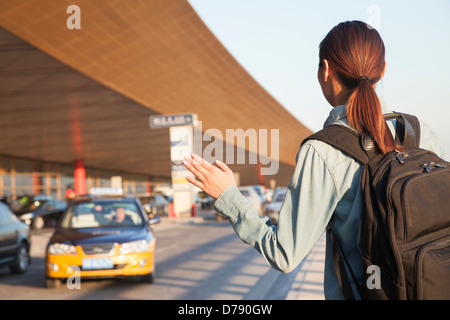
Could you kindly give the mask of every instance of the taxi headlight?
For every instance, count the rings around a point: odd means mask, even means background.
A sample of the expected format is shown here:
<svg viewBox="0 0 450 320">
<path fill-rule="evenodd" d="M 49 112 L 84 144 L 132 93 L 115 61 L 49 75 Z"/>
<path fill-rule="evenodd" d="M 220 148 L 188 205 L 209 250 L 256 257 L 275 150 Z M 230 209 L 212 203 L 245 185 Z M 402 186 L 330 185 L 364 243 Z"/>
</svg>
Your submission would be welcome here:
<svg viewBox="0 0 450 320">
<path fill-rule="evenodd" d="M 128 243 L 123 243 L 119 251 L 120 254 L 126 254 L 134 252 L 140 252 L 147 251 L 149 243 L 145 240 L 136 240 L 138 241 L 126 242 Z"/>
<path fill-rule="evenodd" d="M 66 244 L 58 243 L 53 243 L 55 244 L 51 244 L 48 248 L 48 253 L 56 255 L 69 254 L 76 254 L 77 252 L 75 246 Z"/>
</svg>

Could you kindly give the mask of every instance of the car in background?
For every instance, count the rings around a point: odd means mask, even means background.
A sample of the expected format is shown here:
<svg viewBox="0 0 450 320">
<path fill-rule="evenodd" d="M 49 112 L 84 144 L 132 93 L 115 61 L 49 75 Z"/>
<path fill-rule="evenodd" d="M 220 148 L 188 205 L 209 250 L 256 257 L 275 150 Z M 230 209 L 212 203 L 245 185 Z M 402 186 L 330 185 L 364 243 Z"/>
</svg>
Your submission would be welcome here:
<svg viewBox="0 0 450 320">
<path fill-rule="evenodd" d="M 260 197 L 263 204 L 268 201 L 267 196 L 267 190 L 264 186 L 260 185 L 252 185 L 252 186 Z"/>
<path fill-rule="evenodd" d="M 45 262 L 46 284 L 49 288 L 57 287 L 74 274 L 73 271 L 79 271 L 78 275 L 81 279 L 91 279 L 133 277 L 137 277 L 143 282 L 152 283 L 155 266 L 154 262 L 155 240 L 148 217 L 139 199 L 124 197 L 115 198 L 96 198 L 72 202 L 62 218 L 54 233 L 48 243 Z"/>
<path fill-rule="evenodd" d="M 55 227 L 59 221 L 62 215 L 67 208 L 67 203 L 64 201 L 47 199 L 47 198 L 39 199 L 41 198 L 31 198 L 31 200 L 23 204 L 19 209 L 15 211 L 16 216 L 23 222 L 28 225 L 33 229 L 39 230 L 45 227 Z"/>
<path fill-rule="evenodd" d="M 11 201 L 10 205 L 13 212 L 17 211 L 18 210 L 29 203 L 36 201 L 40 201 L 51 200 L 53 199 L 51 195 L 40 194 L 34 195 L 30 195 L 24 194 L 26 195 L 21 195 L 16 197 L 16 199 Z"/>
<path fill-rule="evenodd" d="M 243 186 L 239 187 L 239 190 L 244 197 L 249 201 L 251 205 L 255 208 L 259 215 L 262 215 L 263 202 L 258 194 L 252 186 Z"/>
<path fill-rule="evenodd" d="M 23 273 L 28 270 L 30 262 L 30 247 L 31 243 L 30 238 L 29 226 L 19 221 L 10 209 L 5 203 L 0 202 L 0 266 L 8 266 L 12 273 Z"/>
<path fill-rule="evenodd" d="M 146 210 L 149 214 L 165 216 L 168 215 L 170 202 L 162 195 L 158 194 L 154 194 L 154 195 L 143 196 L 139 197 L 139 199 Z"/>
<path fill-rule="evenodd" d="M 285 196 L 286 190 L 278 190 L 274 195 L 271 202 L 267 203 L 264 209 L 264 216 L 268 216 L 272 221 L 272 223 L 276 225 L 278 223 L 279 215 L 280 210 L 285 198 Z"/>
<path fill-rule="evenodd" d="M 205 197 L 199 197 L 198 202 L 199 203 L 201 208 L 204 209 L 214 209 L 214 207 L 215 199 L 208 195 L 203 196 Z"/>
<path fill-rule="evenodd" d="M 283 193 L 284 195 L 287 191 L 287 187 L 276 187 L 273 191 L 272 198 L 276 198 L 278 194 Z"/>
</svg>

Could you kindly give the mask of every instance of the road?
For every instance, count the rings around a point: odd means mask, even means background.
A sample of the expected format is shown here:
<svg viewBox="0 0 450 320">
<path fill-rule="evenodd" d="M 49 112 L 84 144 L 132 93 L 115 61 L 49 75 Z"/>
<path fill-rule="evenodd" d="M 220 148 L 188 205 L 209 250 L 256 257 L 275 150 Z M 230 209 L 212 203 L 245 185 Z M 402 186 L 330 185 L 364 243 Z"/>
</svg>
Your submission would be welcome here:
<svg viewBox="0 0 450 320">
<path fill-rule="evenodd" d="M 0 268 L 0 299 L 62 299 L 66 300 L 115 299 L 143 299 L 174 300 L 178 299 L 201 300 L 225 299 L 229 300 L 274 299 L 285 299 L 297 272 L 283 274 L 275 271 L 269 267 L 255 249 L 243 243 L 235 234 L 228 222 L 218 222 L 211 218 L 201 217 L 174 221 L 166 221 L 153 227 L 156 238 L 155 267 L 155 280 L 153 284 L 146 284 L 124 279 L 106 280 L 88 280 L 82 281 L 79 289 L 70 289 L 65 285 L 55 289 L 45 288 L 44 261 L 45 247 L 53 230 L 49 229 L 32 233 L 32 246 L 31 251 L 32 261 L 29 271 L 22 275 L 11 275 L 8 268 Z"/>
</svg>

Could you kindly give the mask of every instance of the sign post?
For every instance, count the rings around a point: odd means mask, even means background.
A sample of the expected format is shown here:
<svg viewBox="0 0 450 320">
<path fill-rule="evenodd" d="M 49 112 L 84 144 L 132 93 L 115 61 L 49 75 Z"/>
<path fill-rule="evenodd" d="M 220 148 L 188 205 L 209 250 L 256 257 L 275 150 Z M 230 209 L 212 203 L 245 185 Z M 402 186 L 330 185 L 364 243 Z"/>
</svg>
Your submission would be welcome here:
<svg viewBox="0 0 450 320">
<path fill-rule="evenodd" d="M 170 128 L 170 145 L 171 167 L 171 172 L 173 195 L 173 207 L 176 218 L 187 213 L 194 215 L 194 199 L 193 186 L 184 178 L 192 175 L 189 170 L 182 164 L 185 155 L 190 155 L 193 151 L 193 128 L 194 124 L 197 119 L 197 115 L 192 113 L 186 114 L 162 115 L 155 115 L 150 117 L 150 126 L 152 129 L 163 128 Z"/>
</svg>

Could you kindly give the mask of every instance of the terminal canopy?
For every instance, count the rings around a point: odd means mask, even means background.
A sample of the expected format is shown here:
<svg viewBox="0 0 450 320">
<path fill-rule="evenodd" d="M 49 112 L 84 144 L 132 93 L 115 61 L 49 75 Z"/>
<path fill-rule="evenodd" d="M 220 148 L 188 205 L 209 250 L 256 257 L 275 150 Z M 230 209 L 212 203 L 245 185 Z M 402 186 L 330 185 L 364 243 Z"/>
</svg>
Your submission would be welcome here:
<svg viewBox="0 0 450 320">
<path fill-rule="evenodd" d="M 170 177 L 169 129 L 152 130 L 149 126 L 149 116 L 163 114 L 196 113 L 204 131 L 213 128 L 225 133 L 226 129 L 279 129 L 279 146 L 280 170 L 275 176 L 264 179 L 280 179 L 285 186 L 290 178 L 300 142 L 312 132 L 293 116 L 251 77 L 211 32 L 186 0 L 131 1 L 88 0 L 75 2 L 81 13 L 80 29 L 67 27 L 67 2 L 50 0 L 0 1 L 0 154 L 58 163 L 71 163 L 82 158 L 84 166 L 159 177 Z M 232 168 L 241 173 L 241 184 L 258 182 L 256 165 L 237 165 Z M 254 146 L 246 146 L 247 152 L 258 152 Z"/>
</svg>

